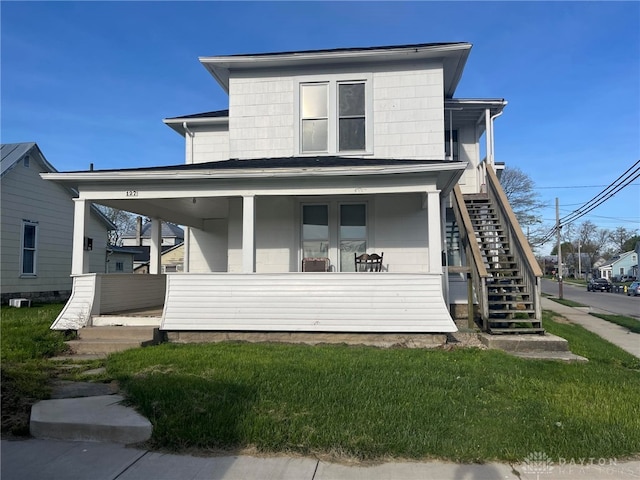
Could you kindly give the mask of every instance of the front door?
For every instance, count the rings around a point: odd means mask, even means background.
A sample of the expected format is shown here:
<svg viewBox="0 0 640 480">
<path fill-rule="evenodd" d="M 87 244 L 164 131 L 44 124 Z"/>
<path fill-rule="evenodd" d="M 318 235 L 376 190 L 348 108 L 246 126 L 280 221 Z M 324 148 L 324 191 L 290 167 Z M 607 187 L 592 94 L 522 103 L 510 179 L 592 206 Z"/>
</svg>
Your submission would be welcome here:
<svg viewBox="0 0 640 480">
<path fill-rule="evenodd" d="M 355 272 L 354 254 L 365 253 L 367 248 L 367 204 L 362 202 L 328 202 L 328 203 L 302 204 L 301 252 L 302 258 L 321 258 L 325 257 L 330 259 L 331 271 L 348 272 Z"/>
</svg>

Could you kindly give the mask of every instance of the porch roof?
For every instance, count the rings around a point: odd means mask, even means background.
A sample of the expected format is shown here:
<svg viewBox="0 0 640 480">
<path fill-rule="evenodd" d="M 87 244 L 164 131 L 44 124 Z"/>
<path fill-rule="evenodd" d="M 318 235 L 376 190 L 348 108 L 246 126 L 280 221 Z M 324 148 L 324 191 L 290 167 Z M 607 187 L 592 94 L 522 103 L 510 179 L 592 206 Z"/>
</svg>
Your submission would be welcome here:
<svg viewBox="0 0 640 480">
<path fill-rule="evenodd" d="M 338 156 L 311 156 L 309 157 L 289 157 L 246 159 L 234 159 L 202 163 L 123 169 L 115 169 L 46 173 L 41 177 L 77 188 L 83 185 L 109 183 L 135 180 L 139 183 L 163 181 L 189 180 L 194 181 L 219 179 L 245 181 L 249 179 L 284 179 L 294 177 L 354 177 L 407 174 L 429 174 L 437 176 L 438 189 L 446 193 L 450 191 L 467 165 L 466 162 L 438 160 L 422 160 L 342 157 Z"/>
<path fill-rule="evenodd" d="M 80 198 L 116 208 L 179 224 L 201 228 L 205 219 L 222 218 L 225 214 L 229 197 L 276 195 L 299 196 L 350 195 L 412 192 L 425 193 L 438 191 L 441 196 L 449 195 L 468 163 L 439 160 L 422 160 L 337 157 L 313 157 L 238 159 L 204 163 L 112 170 L 100 170 L 42 174 L 43 178 L 78 189 Z"/>
</svg>

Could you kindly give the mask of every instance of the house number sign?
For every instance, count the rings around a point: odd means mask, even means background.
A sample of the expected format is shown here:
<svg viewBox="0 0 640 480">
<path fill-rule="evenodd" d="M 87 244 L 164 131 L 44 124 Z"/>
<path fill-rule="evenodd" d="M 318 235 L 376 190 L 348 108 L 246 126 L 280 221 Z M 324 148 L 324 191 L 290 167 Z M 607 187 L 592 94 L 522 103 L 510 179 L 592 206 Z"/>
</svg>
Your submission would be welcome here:
<svg viewBox="0 0 640 480">
<path fill-rule="evenodd" d="M 129 197 L 137 197 L 138 195 L 138 191 L 136 190 L 127 190 L 126 192 L 126 196 Z"/>
</svg>

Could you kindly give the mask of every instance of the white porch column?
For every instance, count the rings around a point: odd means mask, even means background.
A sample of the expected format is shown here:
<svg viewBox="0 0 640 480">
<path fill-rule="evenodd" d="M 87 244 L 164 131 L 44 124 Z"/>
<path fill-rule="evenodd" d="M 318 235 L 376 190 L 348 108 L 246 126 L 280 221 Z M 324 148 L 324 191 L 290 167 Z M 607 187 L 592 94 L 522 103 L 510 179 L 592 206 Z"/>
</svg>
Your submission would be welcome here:
<svg viewBox="0 0 640 480">
<path fill-rule="evenodd" d="M 255 196 L 243 196 L 243 221 L 242 244 L 243 273 L 251 273 L 255 272 Z"/>
<path fill-rule="evenodd" d="M 161 274 L 161 248 L 162 238 L 161 231 L 162 223 L 161 219 L 153 218 L 151 228 L 149 274 Z"/>
<path fill-rule="evenodd" d="M 431 191 L 427 193 L 428 238 L 429 250 L 429 272 L 432 273 L 442 274 L 443 270 L 441 253 L 442 251 L 441 218 L 440 214 L 441 210 L 440 205 L 440 191 Z"/>
<path fill-rule="evenodd" d="M 74 221 L 72 251 L 72 256 L 71 275 L 89 273 L 89 253 L 85 248 L 85 244 L 86 230 L 89 222 L 90 214 L 90 205 L 86 200 L 78 199 L 74 199 Z"/>
</svg>

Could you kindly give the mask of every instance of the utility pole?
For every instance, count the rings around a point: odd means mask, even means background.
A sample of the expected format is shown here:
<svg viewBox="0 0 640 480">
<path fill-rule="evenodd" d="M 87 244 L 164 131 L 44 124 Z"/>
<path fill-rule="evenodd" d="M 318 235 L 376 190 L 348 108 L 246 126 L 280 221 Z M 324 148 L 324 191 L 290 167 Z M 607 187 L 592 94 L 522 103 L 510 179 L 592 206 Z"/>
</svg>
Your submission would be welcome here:
<svg viewBox="0 0 640 480">
<path fill-rule="evenodd" d="M 578 266 L 579 278 L 582 279 L 581 264 L 581 246 L 580 239 L 578 239 Z"/>
<path fill-rule="evenodd" d="M 562 264 L 561 241 L 561 229 L 559 213 L 559 200 L 556 196 L 556 220 L 557 242 L 557 255 L 558 273 L 558 277 L 559 299 L 563 299 L 563 279 Z"/>
</svg>

